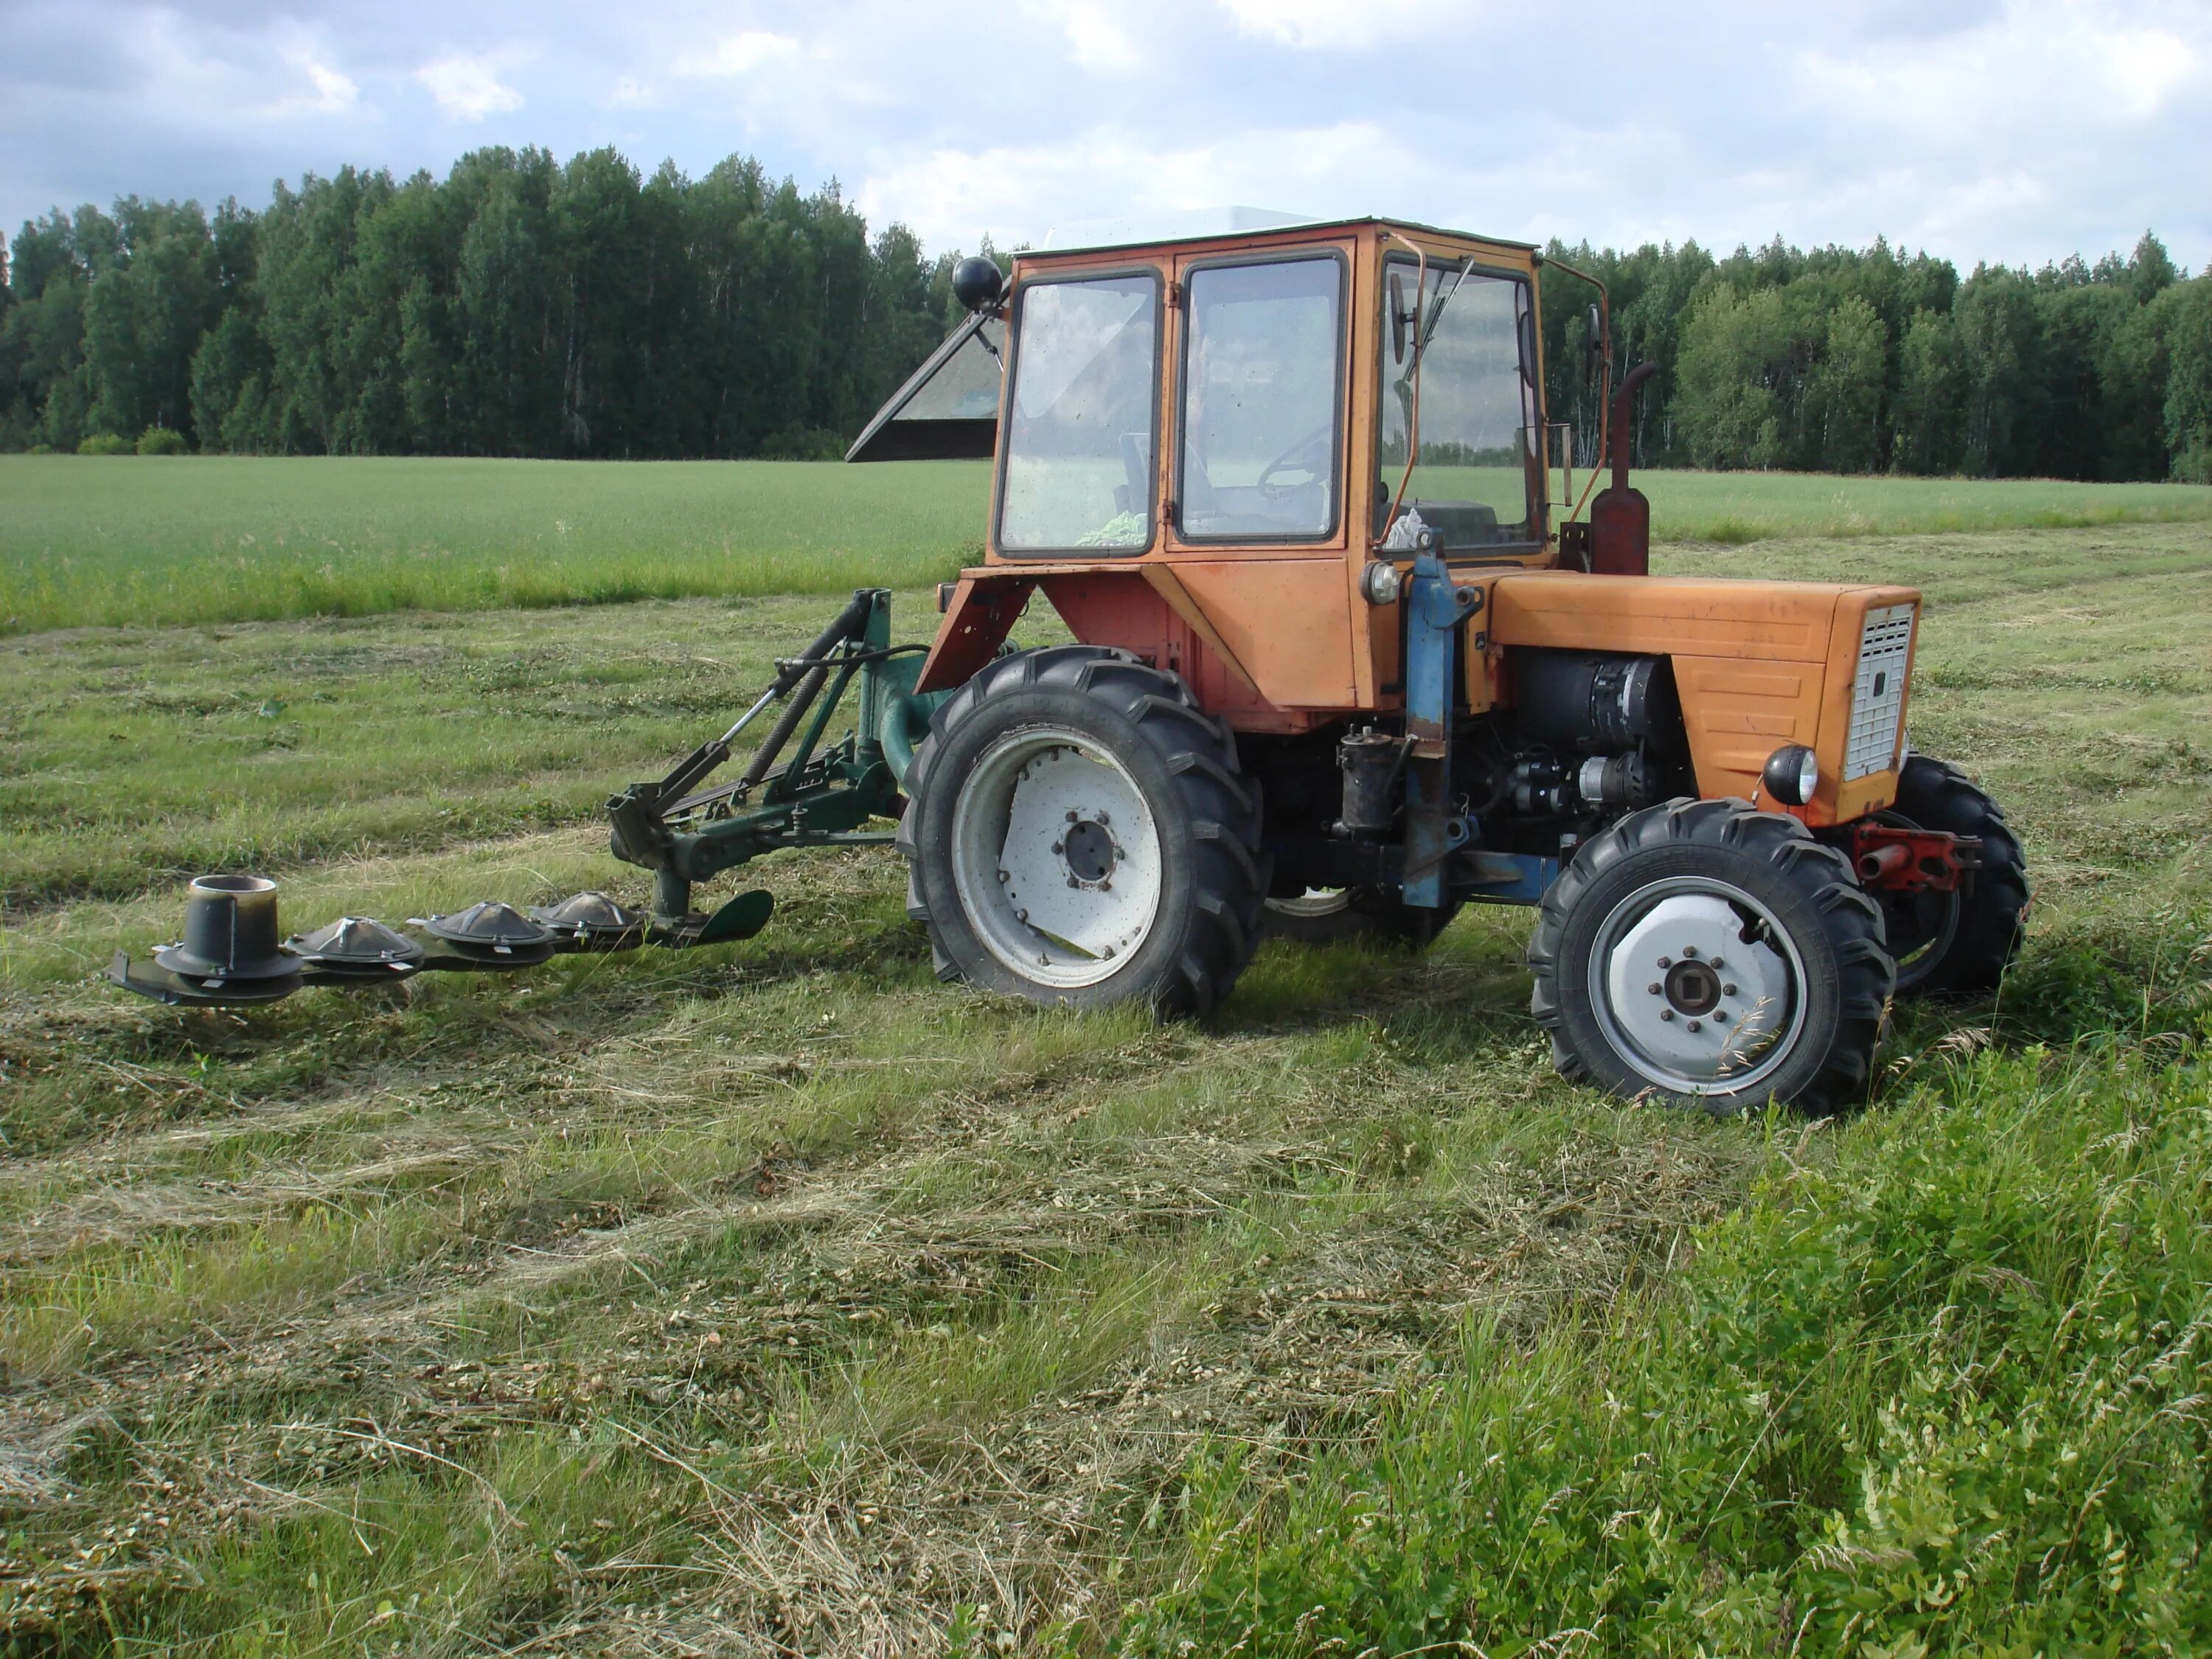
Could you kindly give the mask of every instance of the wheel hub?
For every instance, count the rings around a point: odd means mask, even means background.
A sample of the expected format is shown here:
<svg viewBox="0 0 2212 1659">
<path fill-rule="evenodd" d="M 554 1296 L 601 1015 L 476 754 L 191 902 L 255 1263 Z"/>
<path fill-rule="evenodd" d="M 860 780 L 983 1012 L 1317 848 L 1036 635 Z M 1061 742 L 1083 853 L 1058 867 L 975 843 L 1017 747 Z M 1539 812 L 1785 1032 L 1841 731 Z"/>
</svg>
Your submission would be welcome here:
<svg viewBox="0 0 2212 1659">
<path fill-rule="evenodd" d="M 1106 825 L 1095 818 L 1080 818 L 1069 828 L 1059 849 L 1072 876 L 1080 883 L 1091 884 L 1106 881 L 1118 861 L 1118 850 Z"/>
<path fill-rule="evenodd" d="M 1672 1008 L 1684 1016 L 1700 1017 L 1711 1013 L 1721 1000 L 1723 981 L 1712 967 L 1703 962 L 1689 959 L 1677 961 L 1666 972 L 1662 991 Z"/>
</svg>

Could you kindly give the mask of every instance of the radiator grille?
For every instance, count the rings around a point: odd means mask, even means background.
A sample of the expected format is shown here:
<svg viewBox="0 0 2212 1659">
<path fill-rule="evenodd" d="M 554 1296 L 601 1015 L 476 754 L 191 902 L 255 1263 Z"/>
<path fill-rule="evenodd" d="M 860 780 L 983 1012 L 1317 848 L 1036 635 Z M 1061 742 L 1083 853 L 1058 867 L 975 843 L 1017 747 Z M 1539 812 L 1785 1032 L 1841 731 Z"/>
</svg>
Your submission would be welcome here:
<svg viewBox="0 0 2212 1659">
<path fill-rule="evenodd" d="M 1902 605 L 1870 610 L 1866 615 L 1853 692 L 1852 708 L 1843 775 L 1846 782 L 1890 769 L 1895 758 L 1905 696 L 1907 665 L 1916 616 L 1915 605 Z"/>
</svg>

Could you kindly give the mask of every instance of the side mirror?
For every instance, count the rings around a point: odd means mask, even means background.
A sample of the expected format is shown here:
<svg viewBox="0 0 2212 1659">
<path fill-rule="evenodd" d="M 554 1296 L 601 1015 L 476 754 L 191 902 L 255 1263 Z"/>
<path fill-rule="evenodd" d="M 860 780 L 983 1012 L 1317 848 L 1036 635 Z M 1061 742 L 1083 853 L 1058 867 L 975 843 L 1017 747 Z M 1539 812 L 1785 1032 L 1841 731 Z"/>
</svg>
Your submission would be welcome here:
<svg viewBox="0 0 2212 1659">
<path fill-rule="evenodd" d="M 1587 329 L 1583 351 L 1585 380 L 1594 381 L 1598 378 L 1603 354 L 1602 323 L 1598 306 L 1593 304 L 1589 307 L 1587 316 Z"/>
<path fill-rule="evenodd" d="M 1405 361 L 1407 314 L 1401 273 L 1394 270 L 1389 275 L 1388 291 L 1393 362 L 1401 364 Z"/>
</svg>

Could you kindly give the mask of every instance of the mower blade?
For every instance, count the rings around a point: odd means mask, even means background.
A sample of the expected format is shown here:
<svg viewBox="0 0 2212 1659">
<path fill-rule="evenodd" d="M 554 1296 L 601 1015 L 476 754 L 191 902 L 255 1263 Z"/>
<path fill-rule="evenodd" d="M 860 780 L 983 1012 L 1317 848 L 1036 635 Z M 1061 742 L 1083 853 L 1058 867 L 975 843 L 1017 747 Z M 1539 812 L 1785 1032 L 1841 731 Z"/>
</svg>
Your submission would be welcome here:
<svg viewBox="0 0 2212 1659">
<path fill-rule="evenodd" d="M 263 1005 L 283 1000 L 301 986 L 302 977 L 296 974 L 261 980 L 197 981 L 179 976 L 152 963 L 136 972 L 126 951 L 118 950 L 106 971 L 106 977 L 115 985 L 144 997 L 172 1006 L 191 1007 L 245 1006 Z"/>
<path fill-rule="evenodd" d="M 700 945 L 746 939 L 759 933 L 769 921 L 774 907 L 773 895 L 764 890 L 753 890 L 736 896 L 710 916 L 690 943 Z"/>
</svg>

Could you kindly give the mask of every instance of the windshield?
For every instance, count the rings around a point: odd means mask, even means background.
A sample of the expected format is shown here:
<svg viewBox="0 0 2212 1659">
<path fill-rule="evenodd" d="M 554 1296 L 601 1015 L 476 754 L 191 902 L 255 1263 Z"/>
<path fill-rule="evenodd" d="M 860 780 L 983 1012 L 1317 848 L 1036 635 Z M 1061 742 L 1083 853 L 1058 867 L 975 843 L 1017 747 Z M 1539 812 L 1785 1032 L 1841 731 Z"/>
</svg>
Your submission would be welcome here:
<svg viewBox="0 0 2212 1659">
<path fill-rule="evenodd" d="M 1185 338 L 1183 447 L 1179 527 L 1186 537 L 1280 539 L 1324 536 L 1336 526 L 1340 289 L 1344 266 L 1334 258 L 1195 268 L 1188 279 L 1189 326 Z"/>
<path fill-rule="evenodd" d="M 1141 550 L 1151 544 L 1159 283 L 1148 272 L 1078 281 L 1031 283 L 1020 290 L 1000 522 L 1000 546 L 1018 551 Z"/>
<path fill-rule="evenodd" d="M 1529 342 L 1533 331 L 1528 285 L 1520 279 L 1430 264 L 1418 306 L 1414 303 L 1415 260 L 1394 257 L 1385 267 L 1405 296 L 1406 309 L 1434 324 L 1419 358 L 1419 453 L 1403 498 L 1408 525 L 1392 530 L 1393 544 L 1422 527 L 1439 530 L 1447 552 L 1534 541 L 1531 454 L 1536 414 Z M 1410 319 L 1404 327 L 1405 356 L 1398 362 L 1385 339 L 1376 485 L 1376 532 L 1381 534 L 1406 467 L 1417 328 Z"/>
</svg>

